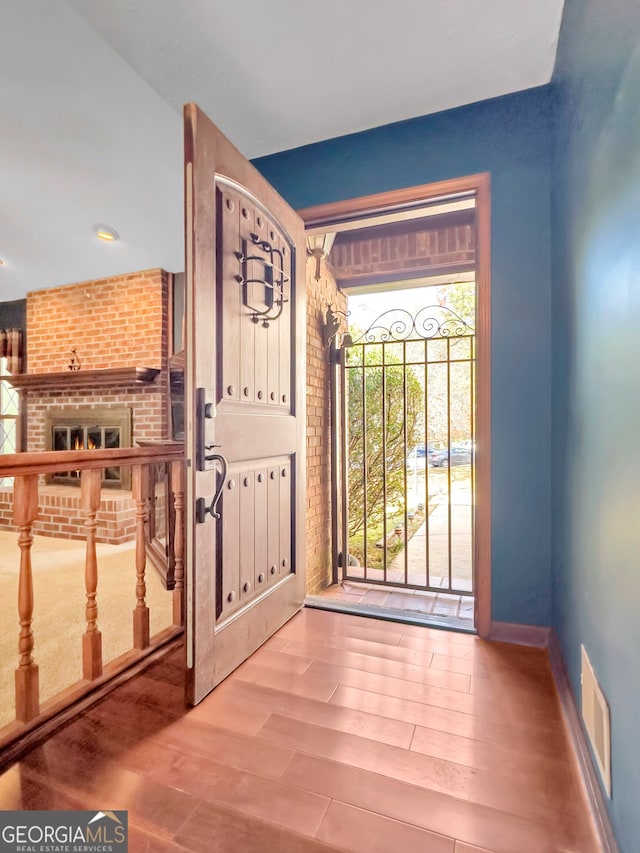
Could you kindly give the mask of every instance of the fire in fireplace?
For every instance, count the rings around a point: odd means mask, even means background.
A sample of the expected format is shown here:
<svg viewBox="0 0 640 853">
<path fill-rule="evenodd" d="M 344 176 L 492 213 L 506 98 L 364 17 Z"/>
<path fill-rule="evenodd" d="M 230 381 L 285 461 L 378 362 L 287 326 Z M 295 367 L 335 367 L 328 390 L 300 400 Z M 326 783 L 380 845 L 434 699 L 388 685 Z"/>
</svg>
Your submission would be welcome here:
<svg viewBox="0 0 640 853">
<path fill-rule="evenodd" d="M 52 450 L 72 450 L 110 448 L 120 448 L 121 444 L 121 431 L 119 427 L 106 427 L 98 425 L 90 426 L 82 425 L 66 426 L 58 425 L 53 427 Z"/>
<path fill-rule="evenodd" d="M 131 446 L 131 410 L 127 408 L 112 409 L 105 406 L 91 409 L 63 409 L 49 413 L 46 418 L 47 449 L 56 451 L 60 450 L 105 449 Z M 102 487 L 129 489 L 130 485 L 130 470 L 118 467 L 108 467 L 103 470 Z M 80 471 L 66 471 L 49 475 L 47 482 L 69 485 L 78 485 L 80 481 Z"/>
</svg>

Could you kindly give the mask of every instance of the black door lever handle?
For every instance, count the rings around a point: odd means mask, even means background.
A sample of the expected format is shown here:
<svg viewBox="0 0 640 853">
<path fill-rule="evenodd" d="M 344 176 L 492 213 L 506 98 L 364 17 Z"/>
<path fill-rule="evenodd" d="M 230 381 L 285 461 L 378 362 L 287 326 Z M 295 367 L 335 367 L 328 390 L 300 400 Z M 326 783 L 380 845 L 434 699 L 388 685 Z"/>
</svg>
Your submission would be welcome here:
<svg viewBox="0 0 640 853">
<path fill-rule="evenodd" d="M 220 499 L 228 474 L 228 460 L 221 454 L 212 454 L 205 457 L 208 461 L 219 461 L 222 467 L 222 475 L 220 479 L 211 503 L 207 506 L 205 498 L 198 498 L 196 501 L 196 523 L 203 523 L 206 519 L 206 515 L 210 514 L 213 519 L 220 519 L 220 514 L 215 510 Z M 216 444 L 211 447 L 216 447 Z"/>
</svg>

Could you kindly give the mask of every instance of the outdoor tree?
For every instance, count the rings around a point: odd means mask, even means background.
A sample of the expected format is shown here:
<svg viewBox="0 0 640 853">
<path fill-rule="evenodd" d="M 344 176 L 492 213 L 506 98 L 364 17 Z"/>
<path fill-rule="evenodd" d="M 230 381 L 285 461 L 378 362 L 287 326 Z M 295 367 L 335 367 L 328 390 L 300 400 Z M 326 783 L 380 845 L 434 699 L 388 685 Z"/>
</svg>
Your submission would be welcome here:
<svg viewBox="0 0 640 853">
<path fill-rule="evenodd" d="M 471 327 L 475 327 L 475 310 L 476 306 L 475 291 L 475 281 L 461 281 L 439 287 L 439 300 L 441 304 L 451 309 L 463 320 Z"/>
<path fill-rule="evenodd" d="M 406 457 L 424 435 L 423 414 L 423 390 L 421 382 L 411 366 L 402 367 L 400 356 L 389 345 L 385 354 L 386 368 L 381 365 L 381 347 L 364 347 L 364 357 L 360 347 L 351 362 L 360 366 L 348 368 L 348 403 L 349 531 L 351 536 L 363 528 L 365 519 L 365 482 L 366 486 L 366 519 L 368 525 L 379 525 L 384 518 L 385 508 L 400 504 L 403 500 Z M 386 483 L 383 473 L 386 469 Z"/>
<path fill-rule="evenodd" d="M 471 360 L 474 354 L 473 336 L 475 324 L 475 283 L 463 281 L 438 286 L 430 299 L 434 312 L 427 311 L 428 316 L 434 316 L 443 324 L 444 334 L 435 336 L 428 344 L 428 424 L 427 433 L 429 443 L 437 447 L 446 447 L 449 439 L 452 445 L 472 438 L 472 419 L 474 407 L 472 399 L 473 374 Z M 417 305 L 411 309 L 415 312 L 421 309 Z"/>
</svg>

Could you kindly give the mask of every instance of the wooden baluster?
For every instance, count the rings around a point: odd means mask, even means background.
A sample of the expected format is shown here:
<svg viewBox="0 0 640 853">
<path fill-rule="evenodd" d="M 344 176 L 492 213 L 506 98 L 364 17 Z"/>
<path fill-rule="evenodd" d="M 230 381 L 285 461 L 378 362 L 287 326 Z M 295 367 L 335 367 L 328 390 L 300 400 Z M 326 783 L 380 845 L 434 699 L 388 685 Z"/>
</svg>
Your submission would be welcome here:
<svg viewBox="0 0 640 853">
<path fill-rule="evenodd" d="M 39 714 L 39 677 L 38 666 L 34 663 L 32 654 L 34 644 L 32 628 L 33 608 L 33 584 L 31 558 L 31 549 L 33 541 L 32 525 L 37 516 L 38 506 L 38 477 L 34 474 L 15 477 L 14 492 L 13 518 L 19 529 L 20 566 L 18 600 L 18 606 L 20 627 L 19 642 L 19 664 L 15 674 L 15 690 L 16 720 L 23 722 L 29 721 Z"/>
<path fill-rule="evenodd" d="M 145 577 L 146 561 L 146 536 L 145 525 L 147 518 L 147 503 L 149 492 L 149 468 L 145 465 L 137 465 L 132 467 L 132 492 L 136 507 L 136 607 L 133 612 L 133 646 L 137 649 L 143 649 L 148 647 L 150 643 L 149 610 L 145 603 L 146 591 Z"/>
<path fill-rule="evenodd" d="M 98 572 L 96 546 L 97 512 L 100 506 L 102 469 L 86 469 L 81 472 L 81 507 L 86 510 L 85 528 L 86 532 L 85 581 L 86 595 L 86 630 L 83 636 L 82 650 L 83 654 L 83 679 L 93 680 L 102 675 L 102 637 L 97 625 L 98 610 L 97 599 Z"/>
<path fill-rule="evenodd" d="M 171 489 L 173 496 L 175 513 L 174 524 L 174 578 L 175 584 L 173 592 L 173 624 L 177 626 L 184 624 L 184 544 L 185 540 L 184 531 L 185 520 L 184 515 L 184 504 L 185 478 L 184 463 L 180 460 L 171 464 Z"/>
</svg>

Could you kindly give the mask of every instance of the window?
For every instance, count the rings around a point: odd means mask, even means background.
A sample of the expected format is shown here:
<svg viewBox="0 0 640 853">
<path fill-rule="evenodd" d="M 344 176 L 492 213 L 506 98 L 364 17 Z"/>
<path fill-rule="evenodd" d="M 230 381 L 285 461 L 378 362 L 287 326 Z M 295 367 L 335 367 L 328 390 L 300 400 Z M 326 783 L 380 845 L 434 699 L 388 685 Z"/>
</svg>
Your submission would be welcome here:
<svg viewBox="0 0 640 853">
<path fill-rule="evenodd" d="M 18 449 L 18 422 L 20 401 L 18 391 L 10 386 L 7 381 L 0 381 L 0 454 L 15 453 Z M 8 376 L 7 365 L 7 358 L 0 358 L 0 377 Z M 0 486 L 12 485 L 14 478 L 0 478 Z"/>
</svg>

